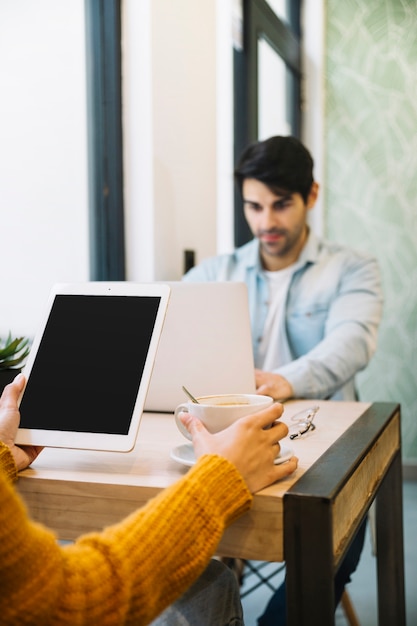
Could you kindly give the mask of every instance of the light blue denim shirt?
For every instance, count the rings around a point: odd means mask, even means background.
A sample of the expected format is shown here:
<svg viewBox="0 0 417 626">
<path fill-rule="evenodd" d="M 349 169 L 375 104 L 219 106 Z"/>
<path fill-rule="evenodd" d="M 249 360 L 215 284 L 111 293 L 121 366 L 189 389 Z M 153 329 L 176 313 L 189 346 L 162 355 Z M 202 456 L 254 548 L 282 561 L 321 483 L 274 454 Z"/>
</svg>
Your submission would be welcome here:
<svg viewBox="0 0 417 626">
<path fill-rule="evenodd" d="M 295 398 L 328 398 L 334 400 L 353 400 L 357 399 L 354 381 L 355 374 L 366 367 L 376 348 L 378 327 L 381 319 L 383 298 L 379 268 L 375 259 L 356 252 L 332 242 L 321 240 L 312 231 L 295 266 L 286 299 L 286 307 L 282 331 L 286 337 L 293 360 L 273 371 L 285 377 L 293 387 Z M 230 254 L 218 256 L 205 260 L 186 274 L 182 280 L 198 282 L 213 281 L 232 281 L 245 282 L 248 289 L 254 356 L 256 364 L 258 347 L 266 319 L 268 307 L 268 287 L 260 262 L 259 241 L 255 239 Z"/>
</svg>

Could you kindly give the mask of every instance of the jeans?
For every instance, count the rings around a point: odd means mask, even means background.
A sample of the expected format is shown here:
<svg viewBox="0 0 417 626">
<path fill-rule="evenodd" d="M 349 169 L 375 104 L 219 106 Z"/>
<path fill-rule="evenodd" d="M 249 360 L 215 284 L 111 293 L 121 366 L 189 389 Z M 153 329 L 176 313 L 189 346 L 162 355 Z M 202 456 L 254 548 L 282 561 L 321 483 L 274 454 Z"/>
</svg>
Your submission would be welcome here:
<svg viewBox="0 0 417 626">
<path fill-rule="evenodd" d="M 151 626 L 244 626 L 239 586 L 233 572 L 224 564 L 216 560 L 212 560 L 206 569 L 196 582 L 174 603 L 165 610 L 157 619 L 152 622 Z"/>
<path fill-rule="evenodd" d="M 335 607 L 339 604 L 342 595 L 346 584 L 350 582 L 350 576 L 356 570 L 363 547 L 365 537 L 366 523 L 366 517 L 359 530 L 337 572 L 334 580 L 335 600 Z M 286 626 L 286 586 L 284 581 L 280 587 L 275 591 L 266 608 L 262 616 L 258 620 L 258 626 Z"/>
</svg>

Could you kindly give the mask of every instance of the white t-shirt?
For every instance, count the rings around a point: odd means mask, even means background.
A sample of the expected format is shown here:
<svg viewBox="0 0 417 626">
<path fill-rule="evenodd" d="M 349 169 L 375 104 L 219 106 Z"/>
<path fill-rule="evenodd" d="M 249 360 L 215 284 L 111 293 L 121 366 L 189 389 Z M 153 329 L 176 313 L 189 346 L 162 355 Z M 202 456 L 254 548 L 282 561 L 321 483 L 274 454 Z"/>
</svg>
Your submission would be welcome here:
<svg viewBox="0 0 417 626">
<path fill-rule="evenodd" d="M 293 360 L 287 342 L 284 324 L 285 324 L 284 314 L 287 294 L 292 275 L 295 269 L 295 264 L 292 265 L 279 271 L 263 271 L 267 280 L 269 293 L 269 297 L 268 301 L 269 305 L 268 312 L 259 349 L 256 367 L 265 371 L 272 371 Z"/>
</svg>

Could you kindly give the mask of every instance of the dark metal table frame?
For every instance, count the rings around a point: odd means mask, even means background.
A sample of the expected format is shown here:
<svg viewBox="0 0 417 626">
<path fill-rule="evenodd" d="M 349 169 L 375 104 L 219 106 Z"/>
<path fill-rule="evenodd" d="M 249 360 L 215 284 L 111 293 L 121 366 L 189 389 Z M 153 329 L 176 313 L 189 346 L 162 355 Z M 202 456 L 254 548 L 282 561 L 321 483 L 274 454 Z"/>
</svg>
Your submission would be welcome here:
<svg viewBox="0 0 417 626">
<path fill-rule="evenodd" d="M 333 581 L 335 572 L 352 541 L 371 504 L 375 500 L 377 564 L 378 614 L 380 626 L 405 626 L 402 478 L 400 416 L 399 404 L 374 403 L 364 413 L 293 486 L 284 496 L 284 552 L 287 565 L 287 626 L 334 626 L 335 614 Z M 342 502 L 348 485 L 351 489 L 357 480 L 358 490 L 365 494 L 360 510 L 352 522 L 347 523 L 347 531 L 341 548 L 334 549 L 334 510 L 338 502 Z"/>
</svg>

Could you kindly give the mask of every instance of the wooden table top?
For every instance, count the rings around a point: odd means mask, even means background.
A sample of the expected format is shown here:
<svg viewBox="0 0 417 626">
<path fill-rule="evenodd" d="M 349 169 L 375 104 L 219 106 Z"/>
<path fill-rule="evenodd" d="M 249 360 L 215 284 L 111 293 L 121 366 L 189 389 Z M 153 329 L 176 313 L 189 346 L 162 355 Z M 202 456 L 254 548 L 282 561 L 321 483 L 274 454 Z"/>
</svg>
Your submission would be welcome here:
<svg viewBox="0 0 417 626">
<path fill-rule="evenodd" d="M 60 538 L 72 540 L 84 532 L 96 530 L 118 521 L 185 474 L 189 469 L 170 457 L 171 448 L 187 442 L 177 430 L 172 414 L 143 413 L 135 448 L 128 453 L 46 448 L 32 466 L 22 473 L 18 482 L 18 488 L 27 504 L 33 518 L 55 530 Z M 293 450 L 299 461 L 299 467 L 294 475 L 276 483 L 256 494 L 252 509 L 227 529 L 220 545 L 219 554 L 250 559 L 264 559 L 266 551 L 270 561 L 283 561 L 283 495 L 366 410 L 371 404 L 360 402 L 298 401 L 286 402 L 283 420 L 289 425 L 293 415 L 306 408 L 316 405 L 320 407 L 314 421 L 317 427 L 314 431 L 294 440 L 284 439 L 282 445 Z"/>
</svg>

